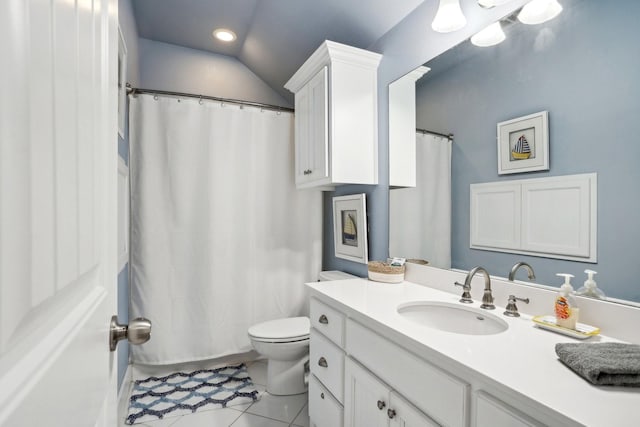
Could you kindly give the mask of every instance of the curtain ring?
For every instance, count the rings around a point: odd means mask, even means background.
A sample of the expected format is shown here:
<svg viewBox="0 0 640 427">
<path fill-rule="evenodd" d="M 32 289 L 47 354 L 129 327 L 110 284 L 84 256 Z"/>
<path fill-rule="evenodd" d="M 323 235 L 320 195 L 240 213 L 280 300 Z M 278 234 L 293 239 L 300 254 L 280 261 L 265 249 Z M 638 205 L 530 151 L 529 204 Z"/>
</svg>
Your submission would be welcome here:
<svg viewBox="0 0 640 427">
<path fill-rule="evenodd" d="M 158 100 L 158 95 L 154 95 L 153 99 L 156 100 Z"/>
<path fill-rule="evenodd" d="M 226 106 L 224 102 L 221 102 L 221 107 L 224 108 Z"/>
<path fill-rule="evenodd" d="M 202 95 L 201 97 L 200 95 L 199 100 L 199 104 L 202 105 L 203 105 Z"/>
</svg>

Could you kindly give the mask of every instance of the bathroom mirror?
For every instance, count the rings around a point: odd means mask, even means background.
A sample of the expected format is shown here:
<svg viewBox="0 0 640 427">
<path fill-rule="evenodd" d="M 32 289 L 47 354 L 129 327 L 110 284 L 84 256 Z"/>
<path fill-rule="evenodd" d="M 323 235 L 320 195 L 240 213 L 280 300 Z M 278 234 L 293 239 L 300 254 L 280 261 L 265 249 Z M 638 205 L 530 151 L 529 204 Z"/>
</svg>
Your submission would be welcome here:
<svg viewBox="0 0 640 427">
<path fill-rule="evenodd" d="M 586 277 L 585 268 L 599 271 L 595 279 L 610 300 L 640 302 L 640 285 L 637 278 L 638 244 L 640 240 L 640 224 L 634 221 L 640 208 L 640 144 L 636 140 L 640 134 L 640 56 L 637 45 L 640 35 L 640 3 L 631 0 L 612 3 L 595 0 L 559 0 L 565 10 L 554 19 L 540 25 L 524 25 L 513 16 L 501 20 L 507 40 L 493 47 L 476 47 L 467 40 L 424 65 L 432 69 L 416 83 L 416 127 L 454 136 L 451 151 L 451 268 L 467 270 L 481 264 L 493 275 L 506 277 L 515 262 L 526 261 L 534 267 L 538 283 L 557 287 L 561 282 L 555 273 L 572 273 L 574 289 L 581 287 Z M 598 201 L 597 264 L 469 249 L 469 185 L 475 183 L 587 173 L 598 173 Z M 499 176 L 497 162 L 496 125 L 500 122 L 544 110 L 549 112 L 549 146 L 550 170 Z M 389 246 L 395 248 L 391 256 L 416 257 L 409 253 L 403 253 L 403 242 L 393 241 L 393 236 Z M 391 195 L 390 218 L 406 207 L 395 206 Z M 526 272 L 520 271 L 516 278 L 527 282 Z"/>
</svg>

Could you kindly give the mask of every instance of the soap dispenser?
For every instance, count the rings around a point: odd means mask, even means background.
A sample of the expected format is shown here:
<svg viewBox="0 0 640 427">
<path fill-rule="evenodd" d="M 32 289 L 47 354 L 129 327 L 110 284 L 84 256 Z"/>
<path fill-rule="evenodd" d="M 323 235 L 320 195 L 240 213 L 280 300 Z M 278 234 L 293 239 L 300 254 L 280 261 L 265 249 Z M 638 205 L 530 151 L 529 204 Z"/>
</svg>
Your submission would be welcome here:
<svg viewBox="0 0 640 427">
<path fill-rule="evenodd" d="M 599 299 L 606 299 L 604 292 L 598 288 L 596 283 L 592 276 L 598 273 L 592 270 L 587 269 L 583 271 L 588 275 L 588 279 L 584 282 L 584 286 L 577 290 L 576 295 L 589 297 Z"/>
<path fill-rule="evenodd" d="M 558 273 L 557 276 L 564 277 L 565 280 L 555 300 L 555 308 L 556 324 L 559 326 L 575 330 L 578 319 L 579 311 L 575 299 L 572 295 L 574 290 L 569 280 L 575 276 L 569 274 Z"/>
</svg>

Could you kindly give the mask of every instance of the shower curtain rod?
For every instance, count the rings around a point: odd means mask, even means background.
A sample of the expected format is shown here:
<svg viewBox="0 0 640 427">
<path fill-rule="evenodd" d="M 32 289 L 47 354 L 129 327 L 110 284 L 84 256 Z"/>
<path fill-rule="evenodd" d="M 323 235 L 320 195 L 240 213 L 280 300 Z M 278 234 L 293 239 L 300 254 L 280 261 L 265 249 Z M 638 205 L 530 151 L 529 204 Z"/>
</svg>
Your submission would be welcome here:
<svg viewBox="0 0 640 427">
<path fill-rule="evenodd" d="M 146 94 L 164 95 L 173 96 L 195 98 L 239 105 L 243 106 L 244 105 L 282 112 L 294 112 L 294 109 L 270 104 L 224 98 L 202 95 L 178 92 L 167 91 L 139 88 L 134 88 L 127 82 L 127 95 Z"/>
<path fill-rule="evenodd" d="M 452 133 L 446 134 L 441 133 L 424 129 L 416 128 L 416 132 L 424 134 L 429 134 L 446 138 L 449 140 L 453 141 L 453 137 L 454 135 Z"/>
</svg>

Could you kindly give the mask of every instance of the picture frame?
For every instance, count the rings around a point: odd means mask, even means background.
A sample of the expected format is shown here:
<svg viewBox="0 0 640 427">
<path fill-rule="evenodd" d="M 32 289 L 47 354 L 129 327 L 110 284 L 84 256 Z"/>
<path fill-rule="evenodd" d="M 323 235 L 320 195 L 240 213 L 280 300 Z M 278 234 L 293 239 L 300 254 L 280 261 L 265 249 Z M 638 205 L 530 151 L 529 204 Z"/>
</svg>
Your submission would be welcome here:
<svg viewBox="0 0 640 427">
<path fill-rule="evenodd" d="M 368 264 L 368 241 L 367 237 L 368 231 L 366 212 L 366 194 L 357 194 L 333 197 L 334 240 L 335 252 L 336 257 L 364 264 Z"/>
<path fill-rule="evenodd" d="M 118 27 L 119 42 L 118 45 L 118 133 L 121 138 L 125 139 L 126 104 L 126 99 L 127 95 L 126 90 L 127 49 L 123 34 L 120 27 Z"/>
<path fill-rule="evenodd" d="M 543 111 L 497 123 L 497 139 L 498 171 L 499 175 L 538 171 L 549 170 L 549 145 L 548 112 Z"/>
</svg>

